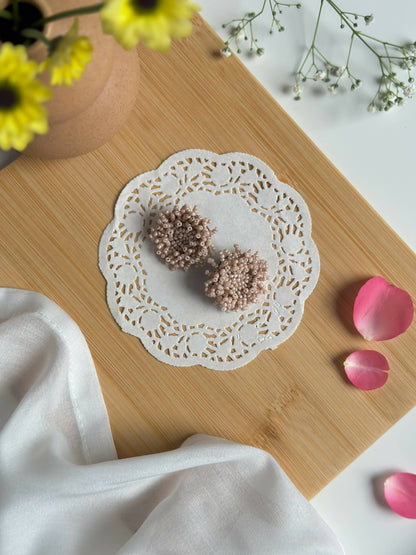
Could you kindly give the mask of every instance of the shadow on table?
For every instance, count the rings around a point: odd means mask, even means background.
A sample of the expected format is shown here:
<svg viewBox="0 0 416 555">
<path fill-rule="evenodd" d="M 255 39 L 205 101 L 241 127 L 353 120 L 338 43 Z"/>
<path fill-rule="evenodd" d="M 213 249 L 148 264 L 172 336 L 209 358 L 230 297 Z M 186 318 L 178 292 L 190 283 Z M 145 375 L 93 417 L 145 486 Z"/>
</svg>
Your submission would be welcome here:
<svg viewBox="0 0 416 555">
<path fill-rule="evenodd" d="M 369 277 L 364 277 L 357 280 L 355 280 L 343 286 L 340 290 L 336 297 L 335 304 L 335 308 L 337 315 L 347 330 L 351 335 L 360 336 L 354 325 L 353 318 L 353 308 L 355 299 L 361 287 L 365 284 Z"/>
<path fill-rule="evenodd" d="M 351 353 L 354 349 L 352 349 L 344 351 L 332 359 L 333 364 L 337 370 L 340 376 L 343 380 L 347 384 L 352 387 L 355 387 L 348 378 L 345 372 L 344 363 L 346 359 Z"/>
<path fill-rule="evenodd" d="M 8 151 L 4 151 L 0 149 L 0 171 L 4 168 L 19 157 L 21 154 L 20 152 L 13 150 Z"/>
</svg>

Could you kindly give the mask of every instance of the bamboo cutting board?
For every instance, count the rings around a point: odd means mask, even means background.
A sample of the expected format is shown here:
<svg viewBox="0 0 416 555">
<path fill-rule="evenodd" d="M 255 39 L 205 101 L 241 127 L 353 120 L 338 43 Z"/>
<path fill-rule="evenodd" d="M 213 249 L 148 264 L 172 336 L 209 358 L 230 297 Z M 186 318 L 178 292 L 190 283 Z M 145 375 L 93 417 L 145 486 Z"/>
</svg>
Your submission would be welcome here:
<svg viewBox="0 0 416 555">
<path fill-rule="evenodd" d="M 223 43 L 198 16 L 192 38 L 176 43 L 170 53 L 161 55 L 144 49 L 140 51 L 142 74 L 141 88 L 135 111 L 116 137 L 94 153 L 68 160 L 50 162 L 22 157 L 0 173 L 1 232 L 0 265 L 0 285 L 36 290 L 56 302 L 78 323 L 90 346 L 104 395 L 119 457 L 141 455 L 176 447 L 192 433 L 206 433 L 261 447 L 272 454 L 307 498 L 314 495 L 416 403 L 416 325 L 399 338 L 379 344 L 370 344 L 356 334 L 352 325 L 352 302 L 364 280 L 377 274 L 405 289 L 416 299 L 416 256 L 410 251 L 256 81 L 235 57 L 225 60 L 216 54 Z M 105 282 L 97 266 L 97 244 L 106 225 L 113 217 L 113 205 L 121 189 L 135 175 L 156 168 L 167 156 L 187 148 L 201 148 L 220 153 L 240 151 L 257 156 L 272 168 L 279 179 L 297 189 L 311 208 L 313 236 L 321 255 L 321 274 L 318 285 L 306 304 L 304 317 L 296 333 L 275 351 L 263 351 L 254 361 L 235 371 L 217 372 L 200 367 L 172 367 L 158 361 L 146 352 L 139 340 L 120 331 L 105 303 Z M 373 347 L 388 357 L 392 371 L 386 386 L 375 392 L 363 392 L 350 385 L 343 376 L 342 361 L 351 351 Z"/>
</svg>

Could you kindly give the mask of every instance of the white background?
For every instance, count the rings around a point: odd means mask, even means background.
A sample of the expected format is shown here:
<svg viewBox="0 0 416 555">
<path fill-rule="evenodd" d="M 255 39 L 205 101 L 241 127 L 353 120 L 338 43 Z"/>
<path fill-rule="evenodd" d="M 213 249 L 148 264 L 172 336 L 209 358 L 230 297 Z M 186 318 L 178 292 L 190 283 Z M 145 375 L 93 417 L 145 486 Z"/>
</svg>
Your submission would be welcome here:
<svg viewBox="0 0 416 555">
<path fill-rule="evenodd" d="M 416 252 L 416 97 L 391 111 L 370 114 L 365 110 L 376 91 L 377 60 L 357 43 L 351 56 L 351 69 L 363 82 L 363 87 L 350 93 L 348 82 L 336 96 L 330 95 L 322 83 L 305 86 L 302 101 L 293 101 L 294 74 L 311 41 L 320 0 L 301 0 L 302 9 L 283 9 L 281 19 L 286 31 L 268 35 L 268 20 L 263 19 L 258 28 L 259 45 L 265 48 L 264 56 L 251 56 L 244 52 L 245 42 L 241 42 L 243 52 L 240 57 L 250 71 L 371 205 L 411 248 Z M 348 555 L 416 555 L 416 521 L 401 518 L 387 507 L 383 497 L 383 480 L 390 473 L 402 471 L 416 473 L 416 408 L 390 430 L 313 499 L 313 504 L 338 535 Z M 402 44 L 416 41 L 416 2 L 412 0 L 380 1 L 360 0 L 338 0 L 341 9 L 375 15 L 373 23 L 362 30 L 381 39 Z M 263 0 L 199 0 L 202 15 L 224 40 L 228 35 L 222 24 L 260 7 Z M 322 14 L 319 46 L 334 63 L 344 66 L 349 40 L 347 29 L 342 30 L 330 7 L 326 6 Z"/>
<path fill-rule="evenodd" d="M 294 74 L 311 41 L 320 0 L 304 0 L 302 8 L 284 9 L 281 18 L 286 30 L 282 33 L 268 34 L 268 19 L 259 24 L 259 44 L 266 49 L 262 57 L 248 55 L 243 52 L 240 57 L 253 74 L 323 152 L 409 246 L 416 250 L 416 229 L 414 208 L 416 204 L 416 96 L 404 106 L 387 112 L 367 113 L 366 108 L 376 91 L 377 61 L 357 42 L 352 53 L 351 61 L 352 70 L 363 80 L 363 87 L 350 93 L 347 80 L 342 81 L 346 87 L 335 96 L 329 94 L 323 83 L 306 83 L 302 100 L 298 102 L 293 100 Z M 394 2 L 369 0 L 338 0 L 342 8 L 365 14 L 374 12 L 375 20 L 368 26 L 363 26 L 365 31 L 381 39 L 402 44 L 416 41 L 416 2 L 412 0 L 398 0 Z M 223 23 L 261 6 L 263 0 L 200 0 L 202 17 L 225 39 L 229 32 L 221 27 Z M 344 65 L 350 35 L 346 29 L 340 30 L 338 20 L 328 5 L 322 13 L 319 46 L 336 63 Z"/>
</svg>

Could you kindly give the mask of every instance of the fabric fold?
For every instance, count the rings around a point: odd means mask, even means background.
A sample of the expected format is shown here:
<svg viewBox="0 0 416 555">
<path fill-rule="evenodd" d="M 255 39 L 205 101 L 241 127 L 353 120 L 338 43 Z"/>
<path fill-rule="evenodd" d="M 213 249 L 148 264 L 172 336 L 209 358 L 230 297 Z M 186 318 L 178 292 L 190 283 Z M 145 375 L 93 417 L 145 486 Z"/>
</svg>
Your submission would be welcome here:
<svg viewBox="0 0 416 555">
<path fill-rule="evenodd" d="M 325 555 L 343 553 L 342 549 L 331 531 L 291 482 L 271 456 L 262 450 L 206 435 L 193 435 L 177 449 L 170 452 L 118 460 L 102 395 L 89 349 L 79 328 L 57 305 L 37 293 L 11 289 L 0 289 L 0 553 L 17 555 L 140 554 L 266 554 L 271 553 Z"/>
</svg>

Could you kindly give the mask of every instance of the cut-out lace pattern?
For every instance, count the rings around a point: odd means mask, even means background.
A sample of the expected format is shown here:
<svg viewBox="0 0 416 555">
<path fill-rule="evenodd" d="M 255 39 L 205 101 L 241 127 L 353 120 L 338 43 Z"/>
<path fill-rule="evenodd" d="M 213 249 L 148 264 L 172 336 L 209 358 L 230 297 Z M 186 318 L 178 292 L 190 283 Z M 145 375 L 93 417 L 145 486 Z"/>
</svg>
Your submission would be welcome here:
<svg viewBox="0 0 416 555">
<path fill-rule="evenodd" d="M 201 150 L 186 150 L 171 156 L 158 169 L 135 177 L 120 193 L 115 209 L 115 216 L 102 235 L 99 250 L 99 266 L 107 282 L 107 301 L 112 314 L 122 330 L 139 338 L 147 350 L 159 360 L 178 366 L 200 365 L 217 370 L 230 370 L 245 365 L 263 349 L 274 349 L 294 332 L 302 317 L 304 303 L 316 284 L 319 273 L 319 255 L 311 236 L 311 221 L 307 205 L 294 189 L 278 180 L 271 169 L 260 160 L 247 154 L 233 153 L 221 155 Z M 171 271 L 158 259 L 148 235 L 148 229 L 161 211 L 182 204 L 198 205 L 200 215 L 211 219 L 218 232 L 213 238 L 216 249 L 229 248 L 237 242 L 242 249 L 258 250 L 260 257 L 267 260 L 270 279 L 266 295 L 244 312 L 223 313 L 204 296 L 204 270 Z"/>
</svg>

